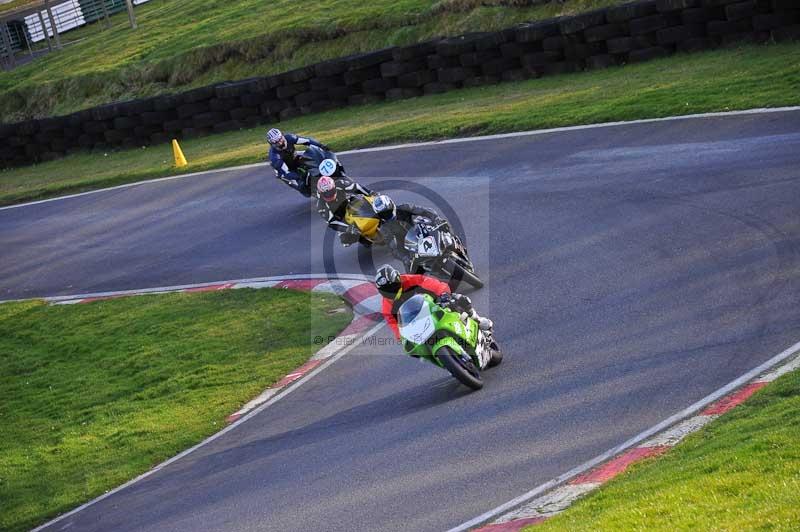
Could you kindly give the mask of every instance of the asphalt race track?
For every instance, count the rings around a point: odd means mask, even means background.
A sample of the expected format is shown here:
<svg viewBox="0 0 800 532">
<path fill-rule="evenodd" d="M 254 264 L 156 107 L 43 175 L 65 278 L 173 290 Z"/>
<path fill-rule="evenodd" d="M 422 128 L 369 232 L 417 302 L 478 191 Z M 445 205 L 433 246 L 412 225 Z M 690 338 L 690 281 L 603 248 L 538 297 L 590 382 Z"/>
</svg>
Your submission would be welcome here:
<svg viewBox="0 0 800 532">
<path fill-rule="evenodd" d="M 399 346 L 377 345 L 389 337 L 386 329 L 272 407 L 226 435 L 138 483 L 56 524 L 52 529 L 114 531 L 331 530 L 442 530 L 458 525 L 599 454 L 669 416 L 800 340 L 800 111 L 673 121 L 347 155 L 341 157 L 350 174 L 390 192 L 395 198 L 431 204 L 423 196 L 441 195 L 458 215 L 486 288 L 471 294 L 479 310 L 493 318 L 507 358 L 502 366 L 487 372 L 485 389 L 472 394 L 442 371 L 400 355 Z M 278 182 L 266 168 L 232 171 L 142 185 L 0 211 L 0 299 L 94 292 L 296 273 L 360 272 L 357 249 L 332 246 L 326 260 L 323 223 L 303 198 Z M 387 260 L 379 249 L 362 264 Z"/>
</svg>

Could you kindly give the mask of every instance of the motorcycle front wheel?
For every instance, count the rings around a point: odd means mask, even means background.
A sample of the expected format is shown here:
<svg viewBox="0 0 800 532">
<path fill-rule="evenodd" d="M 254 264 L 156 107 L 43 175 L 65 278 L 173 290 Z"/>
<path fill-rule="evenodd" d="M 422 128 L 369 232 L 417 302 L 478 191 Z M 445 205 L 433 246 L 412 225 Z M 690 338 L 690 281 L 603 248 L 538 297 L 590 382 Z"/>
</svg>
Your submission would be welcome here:
<svg viewBox="0 0 800 532">
<path fill-rule="evenodd" d="M 444 367 L 460 382 L 466 386 L 474 390 L 479 390 L 484 386 L 478 370 L 472 361 L 467 357 L 463 357 L 457 354 L 450 348 L 444 346 L 439 349 L 436 357 L 441 361 Z"/>
</svg>

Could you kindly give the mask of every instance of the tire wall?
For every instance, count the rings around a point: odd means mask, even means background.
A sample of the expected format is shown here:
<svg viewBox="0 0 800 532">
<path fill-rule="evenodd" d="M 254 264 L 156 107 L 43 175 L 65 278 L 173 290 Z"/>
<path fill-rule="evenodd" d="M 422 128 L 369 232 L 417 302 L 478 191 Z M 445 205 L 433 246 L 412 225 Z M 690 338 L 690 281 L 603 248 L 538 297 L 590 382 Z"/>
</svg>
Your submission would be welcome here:
<svg viewBox="0 0 800 532">
<path fill-rule="evenodd" d="M 800 40 L 800 0 L 646 0 L 561 18 L 520 25 L 496 32 L 470 34 L 336 59 L 271 76 L 209 86 L 178 94 L 109 104 L 63 116 L 0 125 L 0 169 L 56 159 L 77 151 L 138 147 L 272 123 L 302 115 L 359 104 L 402 99 L 456 89 L 646 61 L 679 52 L 695 52 L 743 42 Z"/>
</svg>

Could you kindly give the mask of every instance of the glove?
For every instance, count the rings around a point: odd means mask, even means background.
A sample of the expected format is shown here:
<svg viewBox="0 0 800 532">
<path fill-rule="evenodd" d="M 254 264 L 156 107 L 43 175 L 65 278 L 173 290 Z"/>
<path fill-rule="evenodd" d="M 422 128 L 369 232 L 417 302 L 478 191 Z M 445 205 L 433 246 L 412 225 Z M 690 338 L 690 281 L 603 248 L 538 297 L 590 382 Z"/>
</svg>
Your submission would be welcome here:
<svg viewBox="0 0 800 532">
<path fill-rule="evenodd" d="M 296 179 L 282 179 L 287 185 L 296 190 L 307 197 L 310 196 L 303 183 Z"/>
<path fill-rule="evenodd" d="M 357 229 L 351 225 L 346 231 L 340 234 L 340 240 L 343 246 L 347 247 L 354 243 L 358 242 L 360 236 Z"/>
<path fill-rule="evenodd" d="M 473 308 L 471 300 L 469 297 L 459 294 L 453 294 L 453 307 L 462 311 L 468 312 Z"/>
<path fill-rule="evenodd" d="M 413 262 L 410 256 L 406 254 L 402 256 L 401 255 L 400 259 L 404 266 L 406 272 L 409 273 L 414 273 L 416 272 L 412 272 L 412 266 Z"/>
<path fill-rule="evenodd" d="M 320 147 L 322 150 L 327 151 L 331 151 L 330 147 L 328 145 L 322 144 L 321 143 Z"/>
<path fill-rule="evenodd" d="M 436 303 L 440 306 L 445 307 L 449 307 L 452 302 L 453 301 L 450 293 L 444 293 L 438 297 Z"/>
</svg>

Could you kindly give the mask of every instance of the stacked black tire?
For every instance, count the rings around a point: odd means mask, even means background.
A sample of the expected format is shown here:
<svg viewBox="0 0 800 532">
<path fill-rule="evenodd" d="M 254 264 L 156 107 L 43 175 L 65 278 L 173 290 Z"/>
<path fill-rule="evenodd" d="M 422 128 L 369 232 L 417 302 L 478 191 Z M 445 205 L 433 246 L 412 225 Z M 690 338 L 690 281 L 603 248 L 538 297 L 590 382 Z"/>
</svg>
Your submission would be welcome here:
<svg viewBox="0 0 800 532">
<path fill-rule="evenodd" d="M 695 52 L 735 43 L 800 40 L 800 0 L 646 0 L 567 17 L 522 25 L 497 32 L 470 34 L 454 38 L 436 40 L 337 59 L 272 76 L 205 87 L 178 94 L 112 104 L 64 116 L 0 126 L 0 168 L 56 159 L 77 151 L 135 147 L 241 129 L 341 107 L 446 92 L 455 89 L 645 61 L 679 52 Z"/>
</svg>

